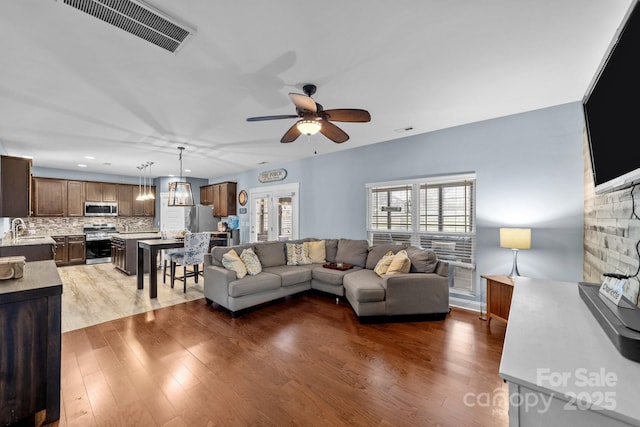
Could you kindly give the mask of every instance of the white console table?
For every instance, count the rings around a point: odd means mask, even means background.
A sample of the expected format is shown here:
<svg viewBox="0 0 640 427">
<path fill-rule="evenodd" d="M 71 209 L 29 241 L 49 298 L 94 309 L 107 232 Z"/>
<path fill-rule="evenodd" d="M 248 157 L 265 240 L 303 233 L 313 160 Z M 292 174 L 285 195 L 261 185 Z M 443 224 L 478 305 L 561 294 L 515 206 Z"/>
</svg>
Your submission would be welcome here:
<svg viewBox="0 0 640 427">
<path fill-rule="evenodd" d="M 518 277 L 515 284 L 499 373 L 509 383 L 509 426 L 640 426 L 640 364 L 623 357 L 614 346 L 580 297 L 577 283 L 553 281 Z"/>
</svg>

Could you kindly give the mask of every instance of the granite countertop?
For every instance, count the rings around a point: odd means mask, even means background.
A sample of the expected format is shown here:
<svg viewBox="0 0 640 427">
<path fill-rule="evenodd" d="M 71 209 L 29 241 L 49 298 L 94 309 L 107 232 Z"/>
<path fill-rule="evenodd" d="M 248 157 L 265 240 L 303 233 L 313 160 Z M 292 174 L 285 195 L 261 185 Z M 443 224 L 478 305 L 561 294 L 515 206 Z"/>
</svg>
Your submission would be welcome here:
<svg viewBox="0 0 640 427">
<path fill-rule="evenodd" d="M 161 239 L 161 233 L 156 231 L 135 231 L 133 232 L 120 232 L 112 235 L 112 237 L 126 240 L 131 239 L 147 239 L 156 237 Z"/>
<path fill-rule="evenodd" d="M 0 241 L 0 247 L 23 246 L 37 245 L 50 244 L 56 244 L 52 237 L 48 236 L 24 236 L 26 237 L 21 237 L 16 240 L 9 238 L 5 238 Z"/>
</svg>

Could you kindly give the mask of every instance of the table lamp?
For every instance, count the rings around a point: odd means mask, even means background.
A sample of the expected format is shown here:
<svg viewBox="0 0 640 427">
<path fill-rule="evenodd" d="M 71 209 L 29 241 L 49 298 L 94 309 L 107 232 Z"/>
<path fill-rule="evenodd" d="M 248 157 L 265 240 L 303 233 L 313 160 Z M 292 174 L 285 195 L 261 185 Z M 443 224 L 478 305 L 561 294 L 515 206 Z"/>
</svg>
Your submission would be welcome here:
<svg viewBox="0 0 640 427">
<path fill-rule="evenodd" d="M 500 228 L 500 247 L 513 249 L 513 264 L 511 273 L 507 276 L 514 280 L 518 276 L 520 276 L 517 265 L 517 254 L 520 249 L 530 249 L 531 245 L 531 228 Z"/>
</svg>

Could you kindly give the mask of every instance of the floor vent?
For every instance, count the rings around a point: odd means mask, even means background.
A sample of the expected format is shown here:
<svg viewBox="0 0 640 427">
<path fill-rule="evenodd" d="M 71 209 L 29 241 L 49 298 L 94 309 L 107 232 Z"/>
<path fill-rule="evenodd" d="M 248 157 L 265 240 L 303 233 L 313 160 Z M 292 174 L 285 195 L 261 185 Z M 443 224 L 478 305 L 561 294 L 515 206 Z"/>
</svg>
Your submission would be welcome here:
<svg viewBox="0 0 640 427">
<path fill-rule="evenodd" d="M 150 42 L 162 48 L 175 53 L 193 35 L 195 31 L 175 22 L 172 18 L 139 1 L 135 2 L 131 0 L 63 0 L 64 3 Z"/>
</svg>

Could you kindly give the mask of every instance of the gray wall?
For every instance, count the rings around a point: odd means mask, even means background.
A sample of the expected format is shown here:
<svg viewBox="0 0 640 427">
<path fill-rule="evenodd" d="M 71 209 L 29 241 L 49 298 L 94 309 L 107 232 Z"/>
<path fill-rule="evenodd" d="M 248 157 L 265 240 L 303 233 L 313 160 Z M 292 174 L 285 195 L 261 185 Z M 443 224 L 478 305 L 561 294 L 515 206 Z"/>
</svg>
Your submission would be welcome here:
<svg viewBox="0 0 640 427">
<path fill-rule="evenodd" d="M 477 217 L 476 286 L 483 290 L 479 274 L 507 274 L 511 268 L 511 250 L 499 248 L 498 228 L 506 226 L 532 227 L 532 248 L 519 254 L 519 271 L 526 276 L 572 281 L 581 280 L 583 252 L 583 134 L 584 120 L 580 101 L 544 109 L 466 125 L 287 163 L 266 165 L 262 168 L 235 175 L 212 178 L 211 183 L 228 180 L 238 182 L 238 190 L 300 182 L 300 236 L 366 238 L 366 183 L 436 175 L 475 172 L 477 176 Z M 261 184 L 256 180 L 260 172 L 284 167 L 288 173 L 286 180 L 277 183 Z M 318 144 L 331 143 L 325 139 Z"/>
</svg>

